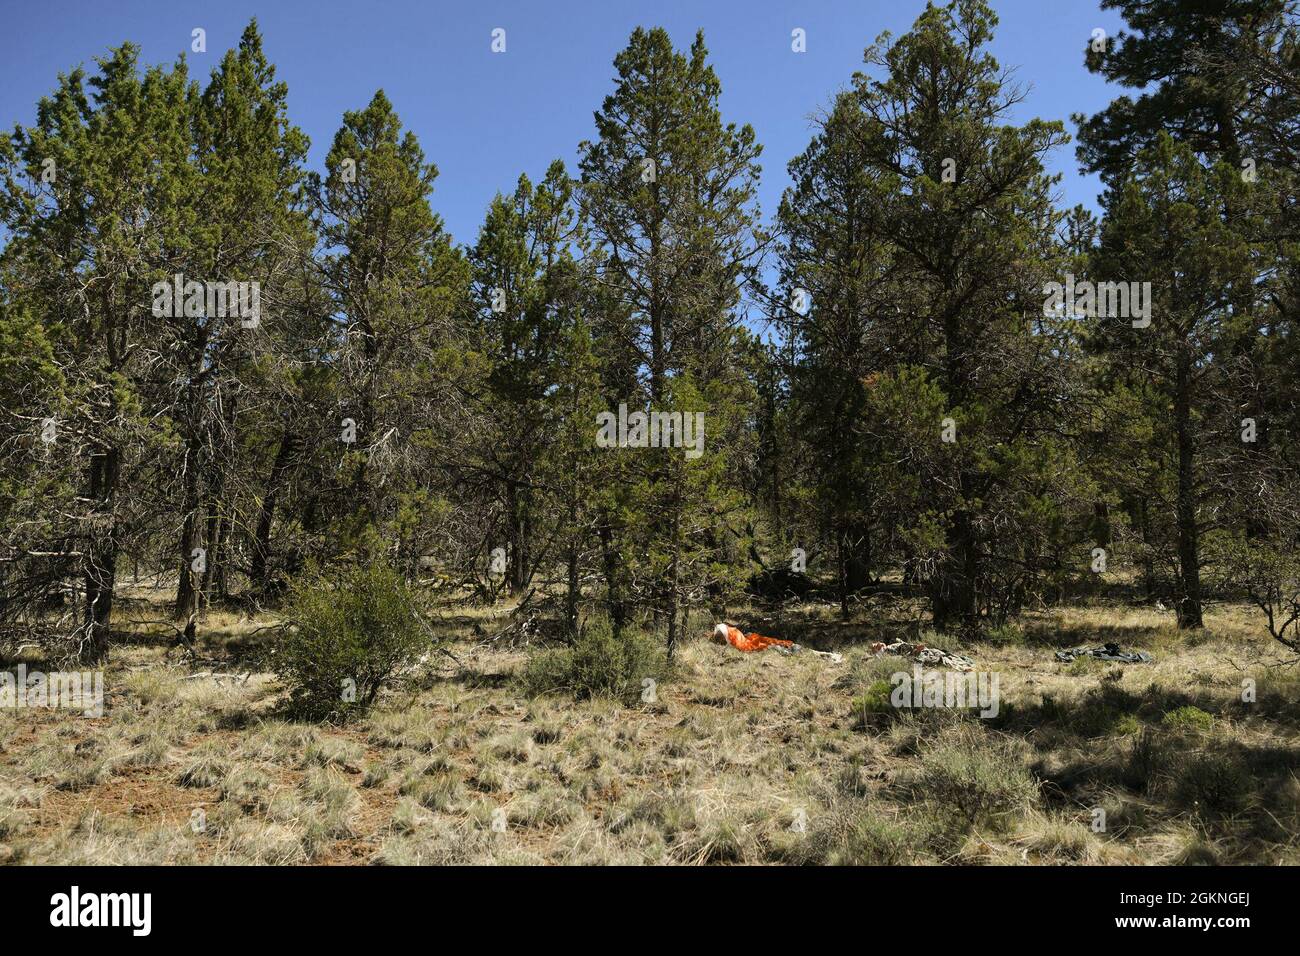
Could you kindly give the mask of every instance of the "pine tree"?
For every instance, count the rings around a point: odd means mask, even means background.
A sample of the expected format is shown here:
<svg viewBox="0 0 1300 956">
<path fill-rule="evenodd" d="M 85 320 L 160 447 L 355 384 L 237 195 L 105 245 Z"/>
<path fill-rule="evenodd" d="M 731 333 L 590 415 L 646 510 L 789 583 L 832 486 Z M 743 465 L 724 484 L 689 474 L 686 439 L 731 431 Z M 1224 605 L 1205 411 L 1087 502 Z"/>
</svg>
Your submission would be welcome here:
<svg viewBox="0 0 1300 956">
<path fill-rule="evenodd" d="M 1045 513 L 1069 511 L 1066 487 L 1077 477 L 1067 442 L 1056 433 L 1069 396 L 1058 328 L 1043 319 L 1040 288 L 1056 268 L 1060 251 L 1054 235 L 1062 215 L 1054 208 L 1042 158 L 1065 139 L 1060 124 L 1033 120 L 1021 126 L 1006 125 L 1006 115 L 1020 96 L 985 49 L 997 20 L 984 2 L 959 0 L 942 8 L 929 6 L 905 37 L 868 48 L 866 61 L 884 72 L 881 80 L 857 75 L 853 92 L 860 115 L 849 127 L 868 180 L 878 183 L 879 200 L 867 223 L 875 235 L 859 240 L 860 248 L 883 247 L 886 271 L 871 279 L 872 297 L 858 321 L 882 377 L 873 380 L 875 414 L 894 415 L 890 408 L 932 409 L 937 396 L 944 412 L 929 424 L 929 448 L 891 447 L 886 421 L 866 417 L 862 425 L 879 436 L 885 465 L 869 479 L 896 506 L 912 500 L 923 510 L 907 517 L 903 549 L 928 581 L 936 626 L 972 629 L 984 615 L 999 618 L 1014 610 L 1046 562 L 1046 534 L 1032 534 Z M 902 387 L 914 395 L 909 403 L 890 396 Z"/>
<path fill-rule="evenodd" d="M 583 582 L 599 570 L 595 562 L 596 528 L 601 510 L 601 499 L 610 493 L 608 481 L 613 463 L 608 453 L 596 447 L 592 438 L 598 414 L 605 408 L 601 387 L 601 369 L 588 324 L 579 313 L 563 328 L 557 350 L 553 381 L 546 398 L 550 436 L 539 464 L 539 479 L 553 505 L 557 557 L 563 561 L 563 620 L 568 634 L 577 635 Z"/>
<path fill-rule="evenodd" d="M 1090 40 L 1084 57 L 1088 68 L 1111 82 L 1142 91 L 1136 99 L 1123 95 L 1090 119 L 1079 115 L 1079 158 L 1090 172 L 1099 172 L 1109 185 L 1125 178 L 1139 151 L 1151 145 L 1162 130 L 1212 162 L 1221 160 L 1239 169 L 1244 158 L 1262 159 L 1253 147 L 1255 114 L 1269 100 L 1266 75 L 1242 70 L 1240 64 L 1254 62 L 1262 52 L 1274 47 L 1285 28 L 1292 0 L 1102 0 L 1102 10 L 1119 10 L 1128 27 L 1115 37 Z"/>
<path fill-rule="evenodd" d="M 12 234 L 2 262 L 8 297 L 40 322 L 64 376 L 64 412 L 50 451 L 52 460 L 81 474 L 76 497 L 44 503 L 66 523 L 57 550 L 74 560 L 82 582 L 82 617 L 72 634 L 81 661 L 98 663 L 108 657 L 118 561 L 124 550 L 134 550 L 165 507 L 148 492 L 157 485 L 150 478 L 170 438 L 166 415 L 170 383 L 157 380 L 153 370 L 166 361 L 151 309 L 151 287 L 164 262 L 164 252 L 180 224 L 173 199 L 182 182 L 187 153 L 188 80 L 184 65 L 139 71 L 138 48 L 126 43 L 98 62 L 99 72 L 88 78 L 80 68 L 62 76 L 55 94 L 40 101 L 36 125 L 0 139 L 0 217 Z"/>
<path fill-rule="evenodd" d="M 890 245 L 882 220 L 885 194 L 895 181 L 873 165 L 874 155 L 865 147 L 869 133 L 856 95 L 841 93 L 808 149 L 788 165 L 794 185 L 785 192 L 778 215 L 783 239 L 782 282 L 788 293 L 782 306 L 795 356 L 791 387 L 798 425 L 795 431 L 814 472 L 821 532 L 834 543 L 841 614 L 848 618 L 850 597 L 868 583 L 872 560 L 873 515 L 879 515 L 866 482 L 869 454 L 863 420 L 867 374 L 901 358 L 884 354 L 870 334 L 880 310 L 895 311 L 898 303 L 889 286 Z"/>
<path fill-rule="evenodd" d="M 191 96 L 190 132 L 193 158 L 184 175 L 182 218 L 186 225 L 165 253 L 170 260 L 162 281 L 177 273 L 199 283 L 256 282 L 260 315 L 173 315 L 166 323 L 178 380 L 185 383 L 173 419 L 185 449 L 178 467 L 181 523 L 176 617 L 186 622 L 186 639 L 193 642 L 196 612 L 214 585 L 224 593 L 226 567 L 234 531 L 240 523 L 237 495 L 255 461 L 244 461 L 246 422 L 265 396 L 267 348 L 286 343 L 293 298 L 288 288 L 311 250 L 310 223 L 295 201 L 305 174 L 306 137 L 287 120 L 287 86 L 274 80 L 274 70 L 264 53 L 255 21 L 245 29 L 237 49 L 227 52 L 201 95 Z"/>
<path fill-rule="evenodd" d="M 536 188 L 522 175 L 512 198 L 499 195 L 491 203 L 477 243 L 469 256 L 480 306 L 476 314 L 485 352 L 492 367 L 481 413 L 490 423 L 491 438 L 482 447 L 483 456 L 470 470 L 497 486 L 508 545 L 506 579 L 514 594 L 524 591 L 538 562 L 533 548 L 543 520 L 537 498 L 539 461 L 553 436 L 546 410 L 548 394 L 563 371 L 559 352 L 572 329 L 580 297 L 578 268 L 574 255 L 582 240 L 573 199 L 574 186 L 560 161 L 553 162 Z"/>
<path fill-rule="evenodd" d="M 363 543 L 410 516 L 404 501 L 418 510 L 430 484 L 435 432 L 455 431 L 460 408 L 449 371 L 458 340 L 457 321 L 465 303 L 469 269 L 428 202 L 438 170 L 426 160 L 414 133 L 401 131 L 401 122 L 383 91 L 377 92 L 365 110 L 346 113 L 326 158 L 327 176 L 311 175 L 310 188 L 324 251 L 320 265 L 324 285 L 332 299 L 335 335 L 329 356 L 337 388 L 337 403 L 329 422 L 322 422 L 322 442 L 341 463 L 336 505 L 338 540 L 345 549 L 371 546 Z"/>
<path fill-rule="evenodd" d="M 1157 497 L 1155 507 L 1173 512 L 1177 575 L 1176 613 L 1180 628 L 1201 627 L 1203 600 L 1201 578 L 1204 533 L 1217 527 L 1211 503 L 1223 493 L 1212 460 L 1231 455 L 1239 430 L 1231 381 L 1240 359 L 1230 348 L 1252 316 L 1233 309 L 1233 293 L 1252 269 L 1251 247 L 1223 214 L 1226 207 L 1248 208 L 1249 192 L 1238 171 L 1222 163 L 1207 169 L 1189 146 L 1161 133 L 1154 146 L 1141 152 L 1129 177 L 1107 193 L 1100 246 L 1093 258 L 1092 274 L 1109 282 L 1150 283 L 1152 298 L 1148 327 L 1098 308 L 1089 343 L 1148 383 L 1151 399 L 1146 405 L 1155 441 L 1142 452 L 1152 460 L 1167 454 L 1173 493 L 1170 510 Z"/>
<path fill-rule="evenodd" d="M 665 624 L 670 655 L 692 604 L 705 602 L 724 540 L 724 516 L 733 511 L 732 496 L 724 492 L 725 475 L 742 460 L 735 442 L 746 387 L 737 373 L 738 313 L 745 284 L 755 277 L 757 211 L 754 205 L 760 151 L 751 128 L 723 124 L 718 107 L 720 84 L 708 62 L 702 33 L 697 35 L 687 55 L 676 52 L 666 31 L 637 29 L 615 60 L 617 86 L 595 116 L 599 139 L 580 145 L 582 204 L 599 257 L 597 267 L 608 308 L 596 321 L 596 329 L 625 352 L 611 360 L 609 384 L 636 391 L 610 396 L 632 408 L 686 414 L 707 410 L 707 462 L 685 460 L 681 449 L 646 449 L 644 456 L 623 450 L 636 491 L 632 505 L 607 514 L 602 531 L 610 591 L 628 574 L 640 584 L 639 602 Z M 633 542 L 643 569 L 631 574 L 619 538 Z"/>
</svg>

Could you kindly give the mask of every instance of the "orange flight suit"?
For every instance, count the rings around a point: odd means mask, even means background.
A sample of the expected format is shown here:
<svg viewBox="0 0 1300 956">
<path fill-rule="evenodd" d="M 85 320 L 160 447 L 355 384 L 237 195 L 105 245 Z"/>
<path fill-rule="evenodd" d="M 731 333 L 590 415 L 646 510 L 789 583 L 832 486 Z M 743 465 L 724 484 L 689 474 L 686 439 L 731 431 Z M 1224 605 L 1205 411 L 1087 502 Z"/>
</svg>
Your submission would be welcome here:
<svg viewBox="0 0 1300 956">
<path fill-rule="evenodd" d="M 795 642 L 765 636 L 755 633 L 744 634 L 737 628 L 728 626 L 726 636 L 728 643 L 739 650 L 745 652 L 761 651 L 774 646 L 791 648 Z"/>
</svg>

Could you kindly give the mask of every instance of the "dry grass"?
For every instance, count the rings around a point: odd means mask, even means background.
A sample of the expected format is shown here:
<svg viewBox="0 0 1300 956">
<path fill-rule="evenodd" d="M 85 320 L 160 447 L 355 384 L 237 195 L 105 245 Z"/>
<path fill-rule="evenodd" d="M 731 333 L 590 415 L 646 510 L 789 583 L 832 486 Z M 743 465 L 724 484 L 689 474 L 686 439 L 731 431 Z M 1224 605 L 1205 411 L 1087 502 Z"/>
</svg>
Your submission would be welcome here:
<svg viewBox="0 0 1300 956">
<path fill-rule="evenodd" d="M 0 863 L 165 863 L 936 864 L 1300 863 L 1300 674 L 1280 665 L 1248 608 L 1214 608 L 1204 633 L 1189 639 L 1154 611 L 1095 605 L 1030 616 L 1016 640 L 959 648 L 1000 679 L 1000 712 L 990 721 L 944 711 L 860 713 L 861 699 L 900 664 L 871 658 L 857 640 L 899 628 L 877 609 L 845 628 L 820 606 L 784 618 L 782 632 L 847 654 L 840 667 L 813 656 L 744 655 L 700 640 L 683 648 L 677 671 L 651 704 L 522 696 L 513 680 L 527 653 L 456 643 L 456 659 L 432 658 L 415 689 L 389 695 L 367 718 L 345 727 L 289 722 L 278 715 L 279 690 L 271 675 L 198 676 L 145 642 L 121 650 L 105 678 L 109 704 L 102 719 L 49 711 L 0 711 Z M 1051 649 L 1105 640 L 1151 651 L 1152 665 L 1058 664 Z M 213 655 L 248 640 L 258 624 L 232 616 L 218 620 Z M 488 612 L 472 611 L 461 620 L 463 638 Z M 1245 680 L 1254 680 L 1255 702 L 1242 701 Z"/>
</svg>

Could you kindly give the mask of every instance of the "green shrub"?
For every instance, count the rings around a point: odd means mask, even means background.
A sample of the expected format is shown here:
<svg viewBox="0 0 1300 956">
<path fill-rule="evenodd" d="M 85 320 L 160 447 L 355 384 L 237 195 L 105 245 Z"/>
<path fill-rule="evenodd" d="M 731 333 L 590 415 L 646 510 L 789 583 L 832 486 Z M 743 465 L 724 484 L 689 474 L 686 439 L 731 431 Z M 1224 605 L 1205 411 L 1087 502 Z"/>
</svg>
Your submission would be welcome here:
<svg viewBox="0 0 1300 956">
<path fill-rule="evenodd" d="M 667 673 L 665 654 L 650 635 L 629 630 L 616 637 L 608 619 L 598 618 L 589 622 L 573 645 L 566 648 L 543 651 L 533 656 L 520 675 L 521 689 L 530 696 L 549 693 L 565 693 L 580 699 L 605 696 L 627 701 L 640 695 L 645 678 L 662 681 Z"/>
<path fill-rule="evenodd" d="M 896 866 L 911 863 L 916 852 L 912 845 L 912 837 L 907 831 L 887 818 L 865 814 L 860 816 L 844 831 L 840 845 L 832 848 L 826 858 L 826 865 L 861 866 L 865 865 Z"/>
<path fill-rule="evenodd" d="M 889 680 L 880 679 L 874 682 L 865 689 L 864 693 L 851 700 L 850 712 L 854 719 L 853 729 L 869 729 L 875 722 L 875 718 L 896 713 L 891 701 L 893 685 Z"/>
<path fill-rule="evenodd" d="M 292 707 L 308 719 L 343 719 L 372 705 L 380 691 L 431 647 L 415 597 L 398 573 L 383 563 L 346 571 L 331 581 L 319 579 L 299 583 L 293 590 L 288 611 L 291 626 L 276 652 L 275 671 L 290 690 Z"/>
<path fill-rule="evenodd" d="M 1142 727 L 1134 736 L 1124 760 L 1120 777 L 1125 784 L 1136 791 L 1151 794 L 1160 788 L 1161 779 L 1174 758 L 1166 739 L 1148 727 Z"/>
<path fill-rule="evenodd" d="M 888 680 L 878 680 L 871 684 L 861 696 L 854 699 L 853 706 L 854 710 L 872 713 L 886 713 L 894 709 L 891 700 L 894 685 Z"/>
<path fill-rule="evenodd" d="M 984 634 L 984 642 L 996 646 L 1017 646 L 1025 643 L 1025 635 L 1023 627 L 1018 623 L 1011 621 L 1007 621 L 989 628 Z"/>
<path fill-rule="evenodd" d="M 1180 763 L 1176 773 L 1175 799 L 1183 807 L 1204 818 L 1228 816 L 1246 809 L 1253 789 L 1256 785 L 1239 755 L 1229 752 L 1224 753 L 1202 754 Z"/>
<path fill-rule="evenodd" d="M 1129 714 L 1124 714 L 1117 718 L 1112 727 L 1112 733 L 1116 736 L 1131 736 L 1140 733 L 1143 726 L 1141 722 L 1135 715 Z"/>
<path fill-rule="evenodd" d="M 809 813 L 807 833 L 793 836 L 784 835 L 779 859 L 797 865 L 864 866 L 894 866 L 915 863 L 919 854 L 917 835 L 893 819 L 885 815 L 862 799 L 845 799 L 827 808 Z"/>
<path fill-rule="evenodd" d="M 1024 765 L 1021 754 L 1012 744 L 975 727 L 959 727 L 922 751 L 920 769 L 912 781 L 922 798 L 933 805 L 938 814 L 964 827 L 979 825 L 999 826 L 1010 815 L 1024 812 L 1034 805 L 1038 795 L 1038 783 Z"/>
<path fill-rule="evenodd" d="M 1163 725 L 1175 730 L 1190 731 L 1207 731 L 1211 729 L 1214 719 L 1212 715 L 1194 706 L 1183 706 L 1164 714 L 1162 720 Z"/>
<path fill-rule="evenodd" d="M 1105 669 L 1106 665 L 1103 661 L 1087 655 L 1077 657 L 1064 667 L 1065 672 L 1071 676 L 1076 677 L 1088 676 L 1099 672 Z"/>
</svg>

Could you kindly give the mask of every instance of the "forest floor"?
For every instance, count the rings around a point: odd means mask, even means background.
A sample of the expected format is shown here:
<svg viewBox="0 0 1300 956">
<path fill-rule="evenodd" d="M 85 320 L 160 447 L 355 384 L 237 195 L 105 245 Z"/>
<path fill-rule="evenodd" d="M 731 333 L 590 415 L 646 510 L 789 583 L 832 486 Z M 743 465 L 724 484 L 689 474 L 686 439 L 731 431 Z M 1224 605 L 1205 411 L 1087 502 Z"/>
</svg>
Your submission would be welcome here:
<svg viewBox="0 0 1300 956">
<path fill-rule="evenodd" d="M 467 609 L 444 619 L 453 656 L 434 654 L 406 689 L 385 695 L 368 715 L 342 727 L 286 720 L 276 679 L 240 665 L 267 622 L 214 613 L 200 629 L 208 662 L 197 667 L 147 633 L 117 648 L 105 675 L 107 706 L 102 718 L 40 709 L 0 710 L 0 862 L 112 864 L 209 863 L 417 864 L 988 863 L 999 864 L 1300 863 L 1300 667 L 1283 665 L 1252 607 L 1212 607 L 1203 632 L 1179 635 L 1166 612 L 1099 602 L 1028 615 L 997 642 L 955 647 L 1000 682 L 998 715 L 987 719 L 939 707 L 904 713 L 882 703 L 882 687 L 910 661 L 870 655 L 869 640 L 917 634 L 915 608 L 870 607 L 848 625 L 827 605 L 805 605 L 776 619 L 736 611 L 740 625 L 845 654 L 841 665 L 813 655 L 744 654 L 701 638 L 682 647 L 675 672 L 647 702 L 524 697 L 515 678 L 530 649 L 484 642 L 508 610 Z M 1106 640 L 1151 653 L 1152 664 L 1057 663 L 1053 650 Z"/>
</svg>

